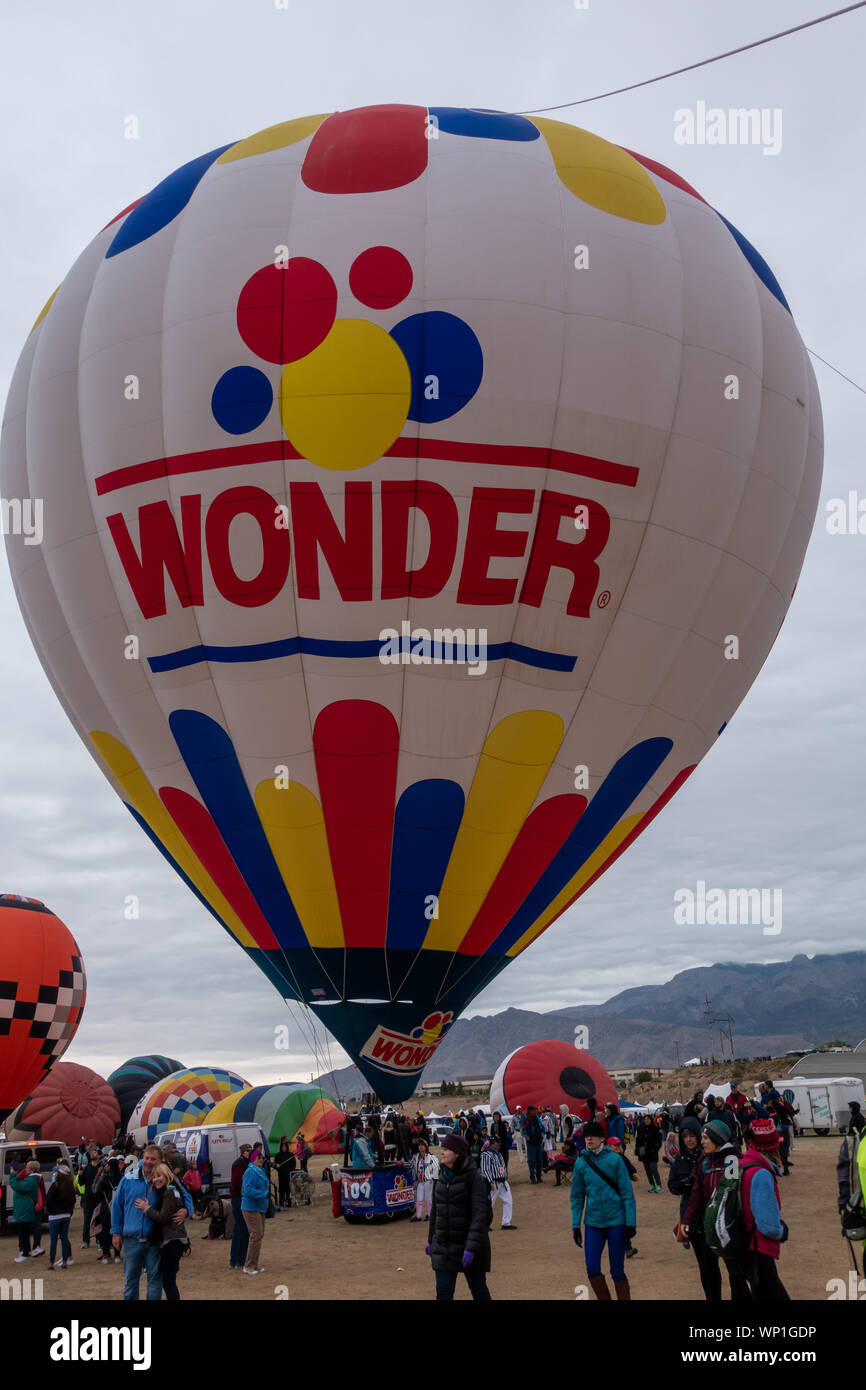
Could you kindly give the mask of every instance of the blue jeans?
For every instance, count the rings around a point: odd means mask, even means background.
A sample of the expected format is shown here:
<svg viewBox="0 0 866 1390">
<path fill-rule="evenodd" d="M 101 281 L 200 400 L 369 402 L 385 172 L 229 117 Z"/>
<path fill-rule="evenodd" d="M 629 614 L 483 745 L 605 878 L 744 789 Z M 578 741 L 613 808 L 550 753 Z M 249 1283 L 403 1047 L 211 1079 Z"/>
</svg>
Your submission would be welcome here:
<svg viewBox="0 0 866 1390">
<path fill-rule="evenodd" d="M 530 1180 L 536 1179 L 541 1180 L 542 1172 L 542 1157 L 543 1149 L 542 1145 L 534 1145 L 527 1142 L 527 1158 L 529 1169 Z"/>
<path fill-rule="evenodd" d="M 605 1243 L 608 1247 L 611 1276 L 615 1282 L 626 1278 L 624 1266 L 625 1253 L 627 1241 L 625 1225 L 606 1227 L 584 1226 L 584 1248 L 587 1273 L 590 1277 L 602 1274 L 601 1259 Z"/>
<path fill-rule="evenodd" d="M 436 1301 L 444 1301 L 453 1300 L 458 1276 L 457 1272 L 443 1271 L 435 1271 Z M 473 1300 L 486 1301 L 492 1301 L 490 1293 L 487 1287 L 485 1273 L 480 1271 L 473 1272 L 471 1268 L 464 1272 Z"/>
<path fill-rule="evenodd" d="M 50 1244 L 49 1259 L 49 1264 L 54 1265 L 58 1240 L 61 1247 L 61 1256 L 64 1261 L 71 1257 L 71 1247 L 68 1234 L 71 1218 L 70 1216 L 49 1221 Z"/>
<path fill-rule="evenodd" d="M 160 1252 L 159 1247 L 137 1238 L 125 1237 L 123 1244 L 124 1287 L 123 1296 L 124 1301 L 139 1301 L 139 1287 L 142 1270 L 146 1270 L 146 1301 L 160 1301 L 162 1296 L 162 1281 L 160 1269 Z"/>
<path fill-rule="evenodd" d="M 246 1261 L 249 1239 L 249 1233 L 241 1209 L 241 1203 L 242 1197 L 231 1197 L 231 1204 L 234 1217 L 234 1224 L 230 1252 L 230 1265 L 243 1267 Z"/>
</svg>

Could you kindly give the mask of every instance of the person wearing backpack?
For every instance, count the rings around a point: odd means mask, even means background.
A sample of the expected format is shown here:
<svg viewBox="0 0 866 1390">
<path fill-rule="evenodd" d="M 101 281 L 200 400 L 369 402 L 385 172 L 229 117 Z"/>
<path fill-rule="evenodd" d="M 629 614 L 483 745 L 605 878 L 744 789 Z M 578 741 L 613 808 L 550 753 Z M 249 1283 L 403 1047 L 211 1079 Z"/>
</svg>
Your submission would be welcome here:
<svg viewBox="0 0 866 1390">
<path fill-rule="evenodd" d="M 704 1156 L 695 1167 L 691 1189 L 680 1222 L 680 1232 L 691 1242 L 694 1238 L 705 1239 L 705 1217 L 721 1180 L 727 1173 L 737 1174 L 739 1159 L 728 1126 L 718 1119 L 710 1119 L 703 1129 L 701 1141 Z M 746 1301 L 750 1299 L 749 1285 L 739 1270 L 732 1264 L 728 1256 L 722 1255 L 730 1282 L 732 1301 Z M 719 1258 L 707 1241 L 708 1251 Z"/>
<path fill-rule="evenodd" d="M 571 1185 L 571 1204 L 573 1239 L 576 1245 L 582 1246 L 581 1221 L 585 1228 L 585 1257 L 588 1280 L 598 1300 L 611 1301 L 611 1294 L 601 1267 L 601 1257 L 606 1244 L 617 1300 L 630 1300 L 630 1286 L 624 1264 L 627 1244 L 635 1234 L 636 1211 L 633 1188 L 622 1158 L 606 1146 L 604 1131 L 599 1121 L 590 1121 L 584 1126 L 585 1150 L 575 1161 Z"/>
<path fill-rule="evenodd" d="M 694 1116 L 684 1116 L 681 1121 L 679 1135 L 679 1153 L 672 1158 L 663 1160 L 670 1165 L 667 1190 L 680 1198 L 680 1227 L 685 1226 L 685 1213 L 698 1167 L 703 1159 L 700 1124 Z M 697 1261 L 702 1288 L 707 1301 L 722 1301 L 722 1282 L 718 1256 L 709 1249 L 702 1230 L 696 1228 L 689 1233 L 688 1240 Z M 678 1229 L 678 1239 L 684 1233 Z"/>
<path fill-rule="evenodd" d="M 746 1249 L 735 1254 L 729 1261 L 729 1269 L 734 1266 L 748 1283 L 751 1301 L 789 1301 L 789 1296 L 779 1277 L 777 1267 L 781 1244 L 788 1239 L 788 1227 L 782 1219 L 778 1179 L 780 1175 L 779 1132 L 773 1120 L 758 1118 L 748 1131 L 748 1146 L 739 1166 L 739 1194 Z"/>
</svg>

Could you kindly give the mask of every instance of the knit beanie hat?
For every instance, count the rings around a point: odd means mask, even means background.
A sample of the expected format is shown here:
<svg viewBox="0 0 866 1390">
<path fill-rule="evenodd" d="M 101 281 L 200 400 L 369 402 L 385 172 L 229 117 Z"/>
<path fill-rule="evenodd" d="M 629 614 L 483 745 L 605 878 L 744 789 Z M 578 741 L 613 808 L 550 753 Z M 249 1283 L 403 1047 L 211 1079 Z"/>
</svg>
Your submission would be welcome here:
<svg viewBox="0 0 866 1390">
<path fill-rule="evenodd" d="M 603 1127 L 599 1122 L 591 1121 L 585 1124 L 583 1128 L 583 1137 L 596 1137 L 605 1138 L 605 1132 Z"/>
<path fill-rule="evenodd" d="M 732 1134 L 727 1124 L 720 1120 L 714 1119 L 704 1126 L 704 1133 L 710 1137 L 715 1144 L 721 1145 L 732 1142 Z"/>
<path fill-rule="evenodd" d="M 756 1118 L 749 1127 L 748 1134 L 751 1144 L 758 1150 L 770 1151 L 779 1147 L 780 1141 L 779 1131 L 771 1119 Z"/>
<path fill-rule="evenodd" d="M 469 1152 L 469 1147 L 465 1139 L 459 1134 L 453 1133 L 446 1136 L 442 1141 L 441 1148 L 455 1152 L 459 1155 L 466 1156 Z"/>
</svg>

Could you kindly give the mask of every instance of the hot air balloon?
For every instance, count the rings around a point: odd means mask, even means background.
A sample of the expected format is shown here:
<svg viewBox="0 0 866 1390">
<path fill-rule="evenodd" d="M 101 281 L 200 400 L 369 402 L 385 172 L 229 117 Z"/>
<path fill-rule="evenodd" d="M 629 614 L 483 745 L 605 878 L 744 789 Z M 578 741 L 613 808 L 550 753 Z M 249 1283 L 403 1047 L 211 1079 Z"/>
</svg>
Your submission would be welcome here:
<svg viewBox="0 0 866 1390">
<path fill-rule="evenodd" d="M 0 1123 L 30 1093 L 35 1091 L 67 1048 L 78 1028 L 86 997 L 86 978 L 80 950 L 66 926 L 38 899 L 3 893 L 0 897 Z"/>
<path fill-rule="evenodd" d="M 156 1082 L 174 1072 L 182 1070 L 182 1064 L 177 1060 L 154 1054 L 134 1057 L 126 1061 L 107 1078 L 117 1098 L 121 1112 L 121 1128 L 125 1129 L 131 1113 L 140 1099 Z"/>
<path fill-rule="evenodd" d="M 342 1149 L 338 1134 L 345 1118 L 336 1099 L 317 1086 L 306 1083 L 276 1083 L 237 1091 L 218 1103 L 207 1115 L 205 1123 L 210 1124 L 253 1122 L 258 1124 L 266 1135 L 271 1152 L 276 1153 L 283 1135 L 292 1143 L 301 1131 L 315 1154 L 335 1153 Z"/>
<path fill-rule="evenodd" d="M 490 1104 L 492 1110 L 513 1114 L 519 1105 L 525 1112 L 530 1104 L 540 1108 L 549 1107 L 558 1117 L 562 1106 L 567 1106 L 568 1112 L 586 1120 L 591 1118 L 587 1100 L 594 1096 L 599 1106 L 618 1101 L 616 1088 L 608 1073 L 594 1057 L 570 1043 L 558 1040 L 543 1040 L 525 1045 L 508 1055 L 498 1067 L 491 1085 Z"/>
<path fill-rule="evenodd" d="M 176 1071 L 155 1083 L 138 1102 L 128 1122 L 128 1130 L 137 1144 L 152 1140 L 163 1131 L 204 1123 L 213 1106 L 233 1093 L 249 1087 L 249 1083 L 234 1072 L 215 1067 L 193 1067 Z"/>
<path fill-rule="evenodd" d="M 113 1141 L 120 1119 L 120 1109 L 114 1093 L 106 1080 L 91 1069 L 76 1063 L 60 1062 L 5 1121 L 6 1139 L 13 1142 L 44 1139 L 61 1141 L 69 1145 L 77 1145 L 83 1137 L 96 1144 L 105 1145 Z"/>
<path fill-rule="evenodd" d="M 389 105 L 293 119 L 190 160 L 116 217 L 93 239 L 37 319 L 11 386 L 2 438 L 2 495 L 21 501 L 21 528 L 6 539 L 17 596 L 43 665 L 78 732 L 145 833 L 284 997 L 310 1006 L 385 1100 L 406 1099 L 459 1011 L 607 870 L 657 816 L 725 728 L 769 653 L 794 591 L 816 510 L 822 461 L 821 414 L 814 374 L 777 278 L 745 236 L 670 168 L 558 120 L 448 107 Z M 34 539 L 33 498 L 44 499 L 41 546 Z"/>
</svg>

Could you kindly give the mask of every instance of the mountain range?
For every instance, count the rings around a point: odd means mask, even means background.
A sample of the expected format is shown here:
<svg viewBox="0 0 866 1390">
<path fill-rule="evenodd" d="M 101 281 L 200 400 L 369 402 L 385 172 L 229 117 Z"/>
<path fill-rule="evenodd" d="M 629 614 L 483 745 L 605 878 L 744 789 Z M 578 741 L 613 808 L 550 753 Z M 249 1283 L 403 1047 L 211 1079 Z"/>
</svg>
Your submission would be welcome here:
<svg viewBox="0 0 866 1390">
<path fill-rule="evenodd" d="M 866 951 L 827 955 L 796 955 L 789 961 L 770 964 L 723 963 L 681 971 L 665 984 L 628 989 L 597 1005 L 578 1004 L 543 1013 L 511 1008 L 490 1016 L 457 1019 L 423 1074 L 422 1081 L 489 1079 L 506 1055 L 526 1043 L 546 1039 L 573 1041 L 576 1023 L 589 1027 L 588 1050 L 609 1070 L 635 1066 L 671 1068 L 693 1056 L 709 1056 L 712 1047 L 707 1019 L 707 998 L 712 1019 L 731 1017 L 735 1057 L 775 1056 L 840 1038 L 855 1046 L 866 1034 Z M 335 1085 L 342 1095 L 356 1095 L 369 1087 L 353 1066 L 319 1078 L 322 1086 Z M 717 1023 L 713 1030 L 715 1056 L 722 1056 Z"/>
</svg>

